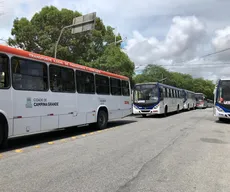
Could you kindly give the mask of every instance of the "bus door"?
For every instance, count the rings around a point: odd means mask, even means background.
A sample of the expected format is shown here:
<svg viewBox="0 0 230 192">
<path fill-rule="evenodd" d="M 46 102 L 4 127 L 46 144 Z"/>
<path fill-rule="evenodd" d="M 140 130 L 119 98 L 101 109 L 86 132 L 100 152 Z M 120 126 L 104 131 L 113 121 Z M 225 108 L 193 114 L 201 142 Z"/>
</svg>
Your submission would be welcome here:
<svg viewBox="0 0 230 192">
<path fill-rule="evenodd" d="M 132 109 L 131 96 L 130 85 L 129 81 L 126 81 L 122 80 L 122 89 L 121 104 L 121 109 L 123 113 L 123 116 L 126 116 L 131 114 L 132 113 Z"/>
<path fill-rule="evenodd" d="M 9 63 L 9 59 L 7 55 L 0 54 L 0 112 L 7 116 L 7 117 L 9 121 L 9 135 L 11 135 L 13 134 L 12 125 L 13 123 L 12 116 L 13 118 L 12 103 L 13 105 L 11 92 L 10 85 L 10 75 L 9 71 L 10 71 Z"/>
</svg>

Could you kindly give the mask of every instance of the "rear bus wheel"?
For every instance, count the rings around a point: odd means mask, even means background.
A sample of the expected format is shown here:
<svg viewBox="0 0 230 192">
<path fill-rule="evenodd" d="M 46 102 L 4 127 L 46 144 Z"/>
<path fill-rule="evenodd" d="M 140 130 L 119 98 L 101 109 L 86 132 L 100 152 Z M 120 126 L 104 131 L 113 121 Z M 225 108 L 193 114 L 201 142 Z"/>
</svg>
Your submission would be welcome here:
<svg viewBox="0 0 230 192">
<path fill-rule="evenodd" d="M 177 113 L 179 113 L 180 112 L 179 105 L 177 107 Z"/>
<path fill-rule="evenodd" d="M 1 122 L 0 127 L 0 149 L 3 149 L 7 147 L 7 140 L 8 142 L 6 135 L 5 136 L 5 131 L 4 127 L 5 129 L 5 124 Z"/>
<path fill-rule="evenodd" d="M 98 113 L 97 120 L 97 128 L 100 129 L 105 129 L 107 127 L 108 119 L 108 115 L 106 111 L 102 110 L 101 109 Z"/>
<path fill-rule="evenodd" d="M 168 110 L 166 105 L 164 112 L 164 113 L 165 118 L 168 114 Z"/>
<path fill-rule="evenodd" d="M 4 137 L 4 133 L 2 125 L 0 123 L 0 148 L 2 148 Z"/>
</svg>

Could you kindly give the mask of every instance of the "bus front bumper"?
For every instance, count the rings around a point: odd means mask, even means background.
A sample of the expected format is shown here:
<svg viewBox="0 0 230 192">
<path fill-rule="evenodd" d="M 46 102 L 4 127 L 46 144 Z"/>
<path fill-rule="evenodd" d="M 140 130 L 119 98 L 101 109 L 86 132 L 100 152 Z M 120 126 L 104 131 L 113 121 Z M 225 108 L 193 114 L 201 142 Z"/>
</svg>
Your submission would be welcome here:
<svg viewBox="0 0 230 192">
<path fill-rule="evenodd" d="M 136 109 L 134 106 L 133 109 L 133 114 L 159 114 L 159 110 L 157 109 Z"/>
<path fill-rule="evenodd" d="M 224 112 L 225 111 L 220 111 L 220 109 L 217 109 L 215 106 L 214 113 L 214 117 L 216 117 L 230 119 L 230 113 Z"/>
</svg>

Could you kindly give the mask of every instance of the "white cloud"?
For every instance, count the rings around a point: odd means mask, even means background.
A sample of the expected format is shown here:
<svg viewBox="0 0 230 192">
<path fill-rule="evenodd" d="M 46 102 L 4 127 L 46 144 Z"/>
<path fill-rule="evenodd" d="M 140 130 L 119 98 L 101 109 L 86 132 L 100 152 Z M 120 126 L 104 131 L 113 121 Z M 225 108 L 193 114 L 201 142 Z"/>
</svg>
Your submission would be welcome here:
<svg viewBox="0 0 230 192">
<path fill-rule="evenodd" d="M 156 37 L 152 37 L 148 38 L 142 36 L 139 32 L 135 31 L 133 34 L 133 39 L 128 40 L 127 51 L 130 56 L 134 61 L 138 65 L 151 64 L 163 59 L 164 60 L 169 60 L 180 61 L 185 59 L 189 59 L 193 58 L 196 54 L 197 45 L 201 42 L 205 34 L 205 28 L 203 24 L 194 16 L 188 17 L 181 17 L 177 16 L 172 19 L 172 24 L 164 40 L 162 41 L 158 40 Z"/>
<path fill-rule="evenodd" d="M 214 48 L 216 51 L 220 51 L 225 49 L 230 48 L 230 26 L 227 26 L 227 27 L 215 31 L 215 36 L 212 40 L 212 44 Z M 226 51 L 226 52 L 221 53 L 217 55 L 217 59 L 223 61 L 229 61 L 230 59 L 230 51 Z"/>
<path fill-rule="evenodd" d="M 215 78 L 216 76 L 229 75 L 226 70 L 220 71 L 218 67 L 205 69 L 205 65 L 215 62 L 223 61 L 227 62 L 230 58 L 227 52 L 203 60 L 195 59 L 202 55 L 213 51 L 220 50 L 227 47 L 230 41 L 230 23 L 229 19 L 230 15 L 229 9 L 230 5 L 230 1 L 224 0 L 201 0 L 166 0 L 162 1 L 154 0 L 145 0 L 141 1 L 135 0 L 125 0 L 127 1 L 118 0 L 109 2 L 105 0 L 70 0 L 66 1 L 60 0 L 3 0 L 4 2 L 0 11 L 4 11 L 4 15 L 0 15 L 1 29 L 0 38 L 6 39 L 10 36 L 13 20 L 17 17 L 26 17 L 30 19 L 36 12 L 40 11 L 43 6 L 50 5 L 56 6 L 60 9 L 65 8 L 76 10 L 85 14 L 93 11 L 97 11 L 97 16 L 101 17 L 106 25 L 111 25 L 117 28 L 122 35 L 128 37 L 128 43 L 125 51 L 137 65 L 143 64 L 139 69 L 143 68 L 146 64 L 153 63 L 159 63 L 164 65 L 169 69 L 187 72 L 197 76 L 202 76 L 206 78 Z M 170 66 L 178 62 L 184 67 Z M 188 63 L 180 63 L 185 60 L 192 60 Z M 192 65 L 193 63 L 203 65 Z"/>
</svg>

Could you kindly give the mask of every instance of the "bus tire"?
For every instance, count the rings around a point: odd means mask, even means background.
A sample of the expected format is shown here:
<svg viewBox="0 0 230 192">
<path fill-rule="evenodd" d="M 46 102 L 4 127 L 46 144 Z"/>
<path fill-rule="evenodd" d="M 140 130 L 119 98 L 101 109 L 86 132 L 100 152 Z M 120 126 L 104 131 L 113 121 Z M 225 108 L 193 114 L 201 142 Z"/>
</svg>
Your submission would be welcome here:
<svg viewBox="0 0 230 192">
<path fill-rule="evenodd" d="M 97 120 L 97 128 L 103 130 L 101 129 L 105 129 L 107 127 L 108 119 L 108 115 L 107 111 L 103 110 L 105 109 L 100 109 L 98 113 Z"/>
<path fill-rule="evenodd" d="M 219 122 L 224 122 L 226 120 L 224 118 L 220 118 L 219 116 L 218 120 L 219 118 Z"/>
<path fill-rule="evenodd" d="M 168 113 L 168 108 L 169 107 L 165 106 L 164 113 L 164 117 L 167 117 Z"/>
<path fill-rule="evenodd" d="M 177 111 L 175 112 L 179 113 L 180 111 L 179 105 L 177 105 Z"/>
<path fill-rule="evenodd" d="M 0 117 L 0 121 L 3 120 L 0 124 L 0 149 L 2 149 L 6 148 L 8 143 L 7 140 L 8 142 L 7 131 L 6 126 L 7 126 L 6 122 L 1 118 Z"/>
<path fill-rule="evenodd" d="M 190 108 L 189 103 L 187 109 L 189 112 Z"/>
</svg>

